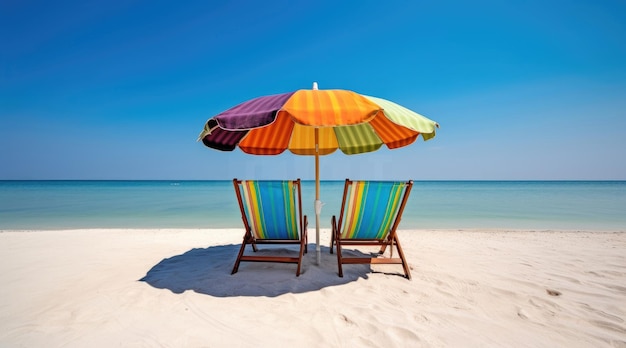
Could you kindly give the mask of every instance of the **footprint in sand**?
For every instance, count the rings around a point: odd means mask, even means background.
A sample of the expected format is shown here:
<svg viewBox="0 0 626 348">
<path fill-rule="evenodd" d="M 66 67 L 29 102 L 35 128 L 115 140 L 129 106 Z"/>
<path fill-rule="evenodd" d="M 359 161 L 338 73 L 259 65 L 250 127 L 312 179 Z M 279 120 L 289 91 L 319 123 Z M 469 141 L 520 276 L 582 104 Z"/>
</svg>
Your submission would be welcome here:
<svg viewBox="0 0 626 348">
<path fill-rule="evenodd" d="M 550 289 L 546 289 L 546 292 L 551 296 L 561 296 L 562 294 L 561 292 L 556 290 Z"/>
<path fill-rule="evenodd" d="M 528 316 L 523 309 L 518 309 L 517 315 L 522 319 L 527 320 L 530 318 Z"/>
<path fill-rule="evenodd" d="M 348 325 L 355 325 L 355 323 L 345 315 L 344 314 L 340 314 L 339 319 L 340 317 L 340 321 Z"/>
</svg>

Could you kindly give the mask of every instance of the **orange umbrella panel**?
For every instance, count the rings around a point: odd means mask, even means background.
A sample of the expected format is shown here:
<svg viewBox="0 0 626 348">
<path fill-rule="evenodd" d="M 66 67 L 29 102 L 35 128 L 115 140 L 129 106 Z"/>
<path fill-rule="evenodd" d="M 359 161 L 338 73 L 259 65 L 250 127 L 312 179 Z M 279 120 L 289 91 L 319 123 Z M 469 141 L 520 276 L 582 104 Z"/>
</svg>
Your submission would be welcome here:
<svg viewBox="0 0 626 348">
<path fill-rule="evenodd" d="M 383 110 L 380 106 L 361 95 L 351 91 L 343 90 L 298 90 L 284 104 L 281 111 L 289 114 L 296 123 L 308 126 L 319 127 L 331 127 L 345 125 L 353 125 L 367 122 Z"/>
</svg>

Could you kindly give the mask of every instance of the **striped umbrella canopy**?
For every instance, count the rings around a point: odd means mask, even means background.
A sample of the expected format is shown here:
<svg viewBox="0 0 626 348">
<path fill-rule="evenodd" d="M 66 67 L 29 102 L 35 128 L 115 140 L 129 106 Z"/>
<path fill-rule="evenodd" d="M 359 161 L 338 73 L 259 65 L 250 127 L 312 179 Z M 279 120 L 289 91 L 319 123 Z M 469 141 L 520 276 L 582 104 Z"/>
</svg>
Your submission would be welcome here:
<svg viewBox="0 0 626 348">
<path fill-rule="evenodd" d="M 384 143 L 390 150 L 412 144 L 421 135 L 424 140 L 434 139 L 437 123 L 400 105 L 384 99 L 362 95 L 352 91 L 339 89 L 319 90 L 315 82 L 312 89 L 259 97 L 242 103 L 216 115 L 207 121 L 199 138 L 207 147 L 225 151 L 231 151 L 238 147 L 245 153 L 256 155 L 278 155 L 287 150 L 294 154 L 315 156 L 316 198 L 315 203 L 317 256 L 318 264 L 320 259 L 319 228 L 319 216 L 321 209 L 319 198 L 319 156 L 333 153 L 338 149 L 346 154 L 356 154 L 377 151 Z"/>
</svg>

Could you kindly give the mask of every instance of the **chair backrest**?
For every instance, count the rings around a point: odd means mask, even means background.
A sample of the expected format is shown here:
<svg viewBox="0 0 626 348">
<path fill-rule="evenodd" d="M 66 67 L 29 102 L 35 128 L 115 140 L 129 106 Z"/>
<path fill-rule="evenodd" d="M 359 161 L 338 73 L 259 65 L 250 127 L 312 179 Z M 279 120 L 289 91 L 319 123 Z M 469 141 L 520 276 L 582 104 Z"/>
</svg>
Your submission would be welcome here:
<svg viewBox="0 0 626 348">
<path fill-rule="evenodd" d="M 342 239 L 385 239 L 389 232 L 396 229 L 400 221 L 401 215 L 408 198 L 412 185 L 412 181 L 404 182 L 376 181 L 356 181 L 346 180 L 342 205 L 342 209 L 338 223 L 340 227 Z"/>
<path fill-rule="evenodd" d="M 286 181 L 266 181 L 240 180 L 234 179 L 234 184 L 240 207 L 244 224 L 251 232 L 256 239 L 296 240 L 300 238 L 300 231 L 302 227 L 301 200 L 300 180 Z"/>
</svg>

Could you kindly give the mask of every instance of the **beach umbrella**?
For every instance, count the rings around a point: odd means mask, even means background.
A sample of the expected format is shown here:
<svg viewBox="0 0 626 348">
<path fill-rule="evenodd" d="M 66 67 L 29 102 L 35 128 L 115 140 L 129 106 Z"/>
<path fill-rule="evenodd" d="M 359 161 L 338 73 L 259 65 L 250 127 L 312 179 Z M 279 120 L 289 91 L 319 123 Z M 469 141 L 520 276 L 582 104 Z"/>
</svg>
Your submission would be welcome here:
<svg viewBox="0 0 626 348">
<path fill-rule="evenodd" d="M 352 91 L 339 89 L 319 90 L 315 82 L 311 90 L 299 90 L 287 93 L 264 96 L 249 100 L 218 114 L 207 121 L 198 139 L 209 148 L 225 151 L 233 151 L 238 146 L 243 152 L 254 155 L 278 155 L 287 150 L 294 154 L 315 156 L 315 189 L 316 241 L 317 263 L 320 263 L 319 218 L 321 213 L 319 163 L 319 156 L 331 154 L 338 149 L 347 154 L 356 154 L 377 151 L 384 143 L 390 150 L 412 144 L 421 135 L 425 141 L 434 138 L 437 123 L 404 107 L 384 99 L 362 95 Z"/>
</svg>

